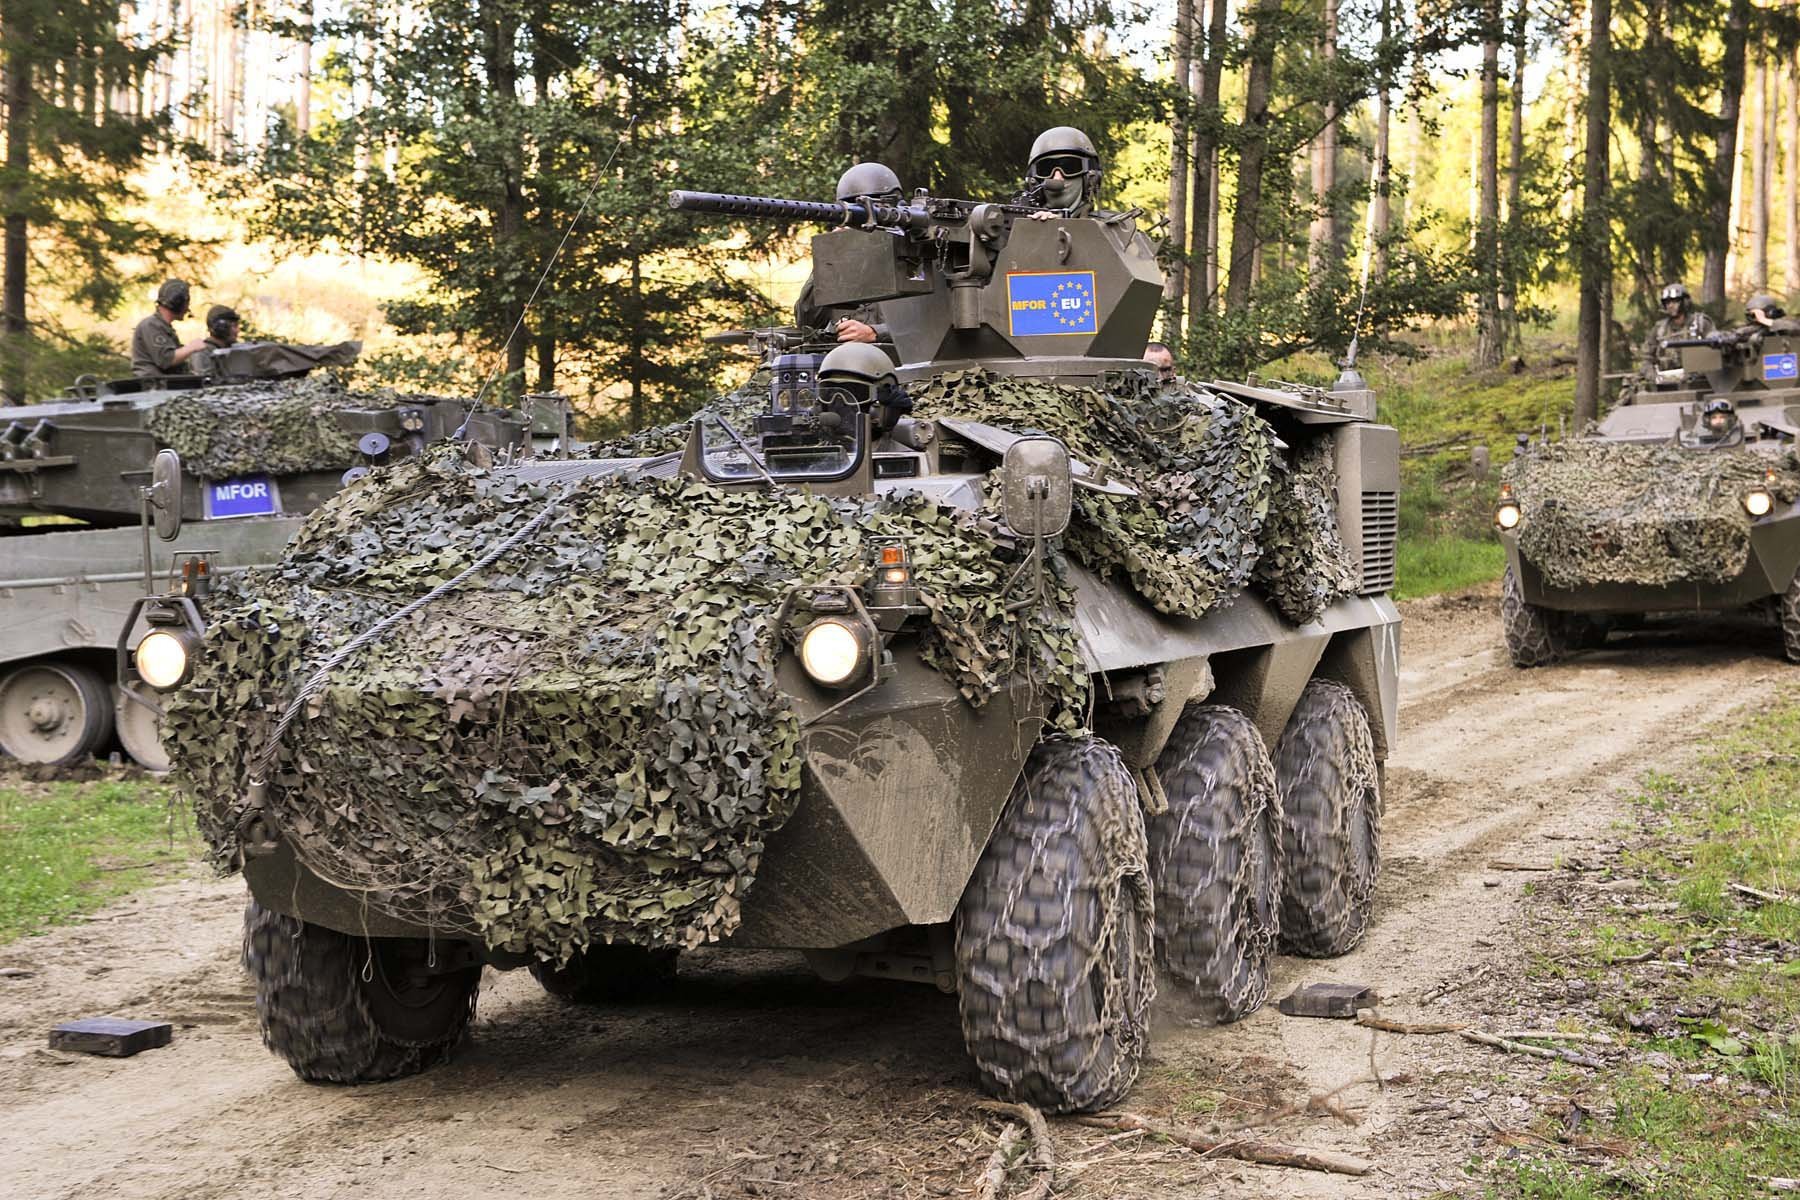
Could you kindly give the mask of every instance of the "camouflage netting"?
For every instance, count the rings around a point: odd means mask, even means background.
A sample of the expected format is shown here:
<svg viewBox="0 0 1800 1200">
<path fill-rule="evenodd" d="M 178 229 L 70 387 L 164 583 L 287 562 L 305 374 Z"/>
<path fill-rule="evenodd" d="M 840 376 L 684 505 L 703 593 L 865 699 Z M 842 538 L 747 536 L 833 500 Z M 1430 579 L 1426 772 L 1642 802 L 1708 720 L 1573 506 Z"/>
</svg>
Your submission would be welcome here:
<svg viewBox="0 0 1800 1200">
<path fill-rule="evenodd" d="M 1292 465 L 1277 467 L 1268 518 L 1262 534 L 1262 553 L 1255 567 L 1254 582 L 1289 620 L 1302 624 L 1318 619 L 1331 601 L 1354 592 L 1361 579 L 1337 527 L 1333 447 L 1329 439 L 1320 439 L 1293 454 Z"/>
<path fill-rule="evenodd" d="M 1061 726 L 1075 728 L 1087 688 L 1068 615 L 1073 595 L 1059 582 L 1048 607 L 1008 614 L 1003 586 L 1016 565 L 975 518 L 910 497 L 859 503 L 786 490 L 726 492 L 698 483 L 615 476 L 544 489 L 468 466 L 455 447 L 442 446 L 373 475 L 317 509 L 275 570 L 218 599 L 195 681 L 172 704 L 166 741 L 220 866 L 239 864 L 245 769 L 303 680 L 348 639 L 461 572 L 552 505 L 548 521 L 515 550 L 339 666 L 280 743 L 268 812 L 305 863 L 324 878 L 364 894 L 376 910 L 558 962 L 590 943 L 624 937 L 636 943 L 691 946 L 730 934 L 767 837 L 790 815 L 800 783 L 799 720 L 775 682 L 777 606 L 792 583 L 863 582 L 873 539 L 905 538 L 932 622 L 922 652 L 975 705 L 1023 678 L 1047 689 Z"/>
<path fill-rule="evenodd" d="M 1733 579 L 1745 569 L 1749 551 L 1750 522 L 1741 497 L 1774 469 L 1770 490 L 1783 504 L 1800 495 L 1800 465 L 1791 451 L 1778 457 L 1743 449 L 1687 450 L 1668 445 L 1625 444 L 1592 439 L 1536 446 L 1507 466 L 1501 479 L 1512 484 L 1521 507 L 1519 550 L 1554 587 L 1571 588 L 1593 583 L 1669 584 L 1683 582 L 1717 583 Z"/>
<path fill-rule="evenodd" d="M 327 376 L 259 382 L 184 392 L 151 410 L 148 429 L 162 442 L 180 452 L 185 469 L 200 479 L 222 479 L 261 471 L 276 475 L 325 470 L 340 470 L 358 463 L 357 436 L 341 428 L 334 415 L 344 409 L 385 409 L 408 403 L 434 403 L 438 397 L 404 395 L 390 390 L 351 392 Z"/>
</svg>

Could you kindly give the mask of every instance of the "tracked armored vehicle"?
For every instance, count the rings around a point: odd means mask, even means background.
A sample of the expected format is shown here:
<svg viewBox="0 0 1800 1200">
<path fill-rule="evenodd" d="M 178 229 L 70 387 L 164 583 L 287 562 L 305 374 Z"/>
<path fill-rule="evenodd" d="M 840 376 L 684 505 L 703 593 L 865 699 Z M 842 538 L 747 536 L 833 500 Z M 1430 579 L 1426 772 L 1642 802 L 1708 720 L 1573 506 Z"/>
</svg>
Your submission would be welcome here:
<svg viewBox="0 0 1800 1200">
<path fill-rule="evenodd" d="M 211 576 L 274 563 L 304 515 L 340 488 L 346 473 L 411 452 L 458 429 L 468 411 L 462 403 L 432 397 L 358 396 L 305 376 L 314 362 L 353 362 L 356 343 L 323 349 L 251 342 L 203 355 L 201 372 L 191 376 L 82 382 L 56 401 L 0 410 L 0 753 L 28 764 L 58 764 L 90 756 L 115 737 L 132 759 L 155 771 L 169 766 L 158 739 L 160 701 L 117 673 L 114 652 L 134 603 L 151 587 L 161 591 L 180 562 L 201 555 Z M 154 455 L 173 443 L 186 455 L 185 528 L 178 540 L 158 548 L 151 565 L 139 524 Z M 523 428 L 510 414 L 479 413 L 466 432 L 496 447 L 518 444 Z"/>
<path fill-rule="evenodd" d="M 277 565 L 222 596 L 169 704 L 169 748 L 220 866 L 243 871 L 251 894 L 245 945 L 266 1043 L 306 1079 L 354 1083 L 405 1075 L 444 1059 L 467 1032 L 483 965 L 525 969 L 570 1001 L 621 1002 L 667 984 L 680 951 L 703 946 L 796 949 L 824 977 L 879 976 L 956 992 L 968 1048 L 985 1087 L 1057 1111 L 1093 1109 L 1126 1093 L 1145 1051 L 1156 969 L 1222 1021 L 1262 1004 L 1277 940 L 1303 955 L 1341 954 L 1364 934 L 1377 870 L 1382 766 L 1395 737 L 1399 618 L 1391 599 L 1398 441 L 1354 376 L 1336 390 L 1222 384 L 1161 388 L 1140 358 L 1162 291 L 1156 260 L 1131 220 L 915 196 L 910 204 L 818 204 L 677 192 L 681 210 L 820 221 L 812 292 L 820 306 L 877 304 L 891 344 L 831 349 L 769 333 L 766 371 L 693 421 L 576 462 L 486 466 L 449 447 L 377 471 L 318 510 Z"/>
<path fill-rule="evenodd" d="M 1688 386 L 1640 390 L 1606 416 L 1589 436 L 1558 444 L 1522 445 L 1504 473 L 1494 521 L 1508 558 L 1502 584 L 1502 624 L 1509 657 L 1520 668 L 1550 664 L 1579 649 L 1601 646 L 1613 630 L 1637 627 L 1656 615 L 1749 612 L 1779 626 L 1787 658 L 1800 662 L 1800 507 L 1800 464 L 1793 453 L 1800 428 L 1800 334 L 1774 331 L 1743 337 L 1727 334 L 1672 343 Z"/>
</svg>

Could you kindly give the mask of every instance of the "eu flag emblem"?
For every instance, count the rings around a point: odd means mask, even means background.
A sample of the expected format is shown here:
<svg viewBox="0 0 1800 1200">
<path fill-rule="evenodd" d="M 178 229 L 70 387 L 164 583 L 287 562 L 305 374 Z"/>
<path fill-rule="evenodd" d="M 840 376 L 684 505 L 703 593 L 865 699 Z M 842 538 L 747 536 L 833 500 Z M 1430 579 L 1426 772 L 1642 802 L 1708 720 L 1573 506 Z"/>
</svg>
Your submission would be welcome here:
<svg viewBox="0 0 1800 1200">
<path fill-rule="evenodd" d="M 1763 356 L 1764 380 L 1793 380 L 1800 376 L 1800 356 L 1790 352 L 1783 354 L 1767 354 Z"/>
<path fill-rule="evenodd" d="M 1028 272 L 1010 273 L 1006 276 L 1010 336 L 1092 334 L 1097 332 L 1096 288 L 1094 271 L 1076 272 Z"/>
</svg>

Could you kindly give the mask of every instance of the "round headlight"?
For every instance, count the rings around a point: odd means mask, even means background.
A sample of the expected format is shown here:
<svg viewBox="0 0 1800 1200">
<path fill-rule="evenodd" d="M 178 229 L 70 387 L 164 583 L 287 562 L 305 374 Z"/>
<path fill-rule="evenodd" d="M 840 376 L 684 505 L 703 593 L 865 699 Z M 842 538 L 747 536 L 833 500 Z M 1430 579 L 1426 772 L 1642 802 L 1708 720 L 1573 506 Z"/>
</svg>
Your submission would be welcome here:
<svg viewBox="0 0 1800 1200">
<path fill-rule="evenodd" d="M 139 676 L 154 689 L 163 690 L 176 686 L 186 678 L 190 666 L 189 639 L 186 634 L 154 629 L 140 641 L 134 653 L 134 661 Z"/>
<path fill-rule="evenodd" d="M 1761 488 L 1749 490 L 1744 496 L 1742 502 L 1747 512 L 1754 517 L 1760 517 L 1766 515 L 1773 509 L 1773 498 L 1769 492 Z"/>
<path fill-rule="evenodd" d="M 844 620 L 828 618 L 814 622 L 802 635 L 800 646 L 801 663 L 808 675 L 818 683 L 834 687 L 843 686 L 856 677 L 863 666 L 868 652 L 868 635 L 866 631 Z"/>
<path fill-rule="evenodd" d="M 1511 530 L 1519 524 L 1521 517 L 1521 512 L 1517 504 L 1508 502 L 1498 505 L 1495 511 L 1495 522 L 1502 529 Z"/>
</svg>

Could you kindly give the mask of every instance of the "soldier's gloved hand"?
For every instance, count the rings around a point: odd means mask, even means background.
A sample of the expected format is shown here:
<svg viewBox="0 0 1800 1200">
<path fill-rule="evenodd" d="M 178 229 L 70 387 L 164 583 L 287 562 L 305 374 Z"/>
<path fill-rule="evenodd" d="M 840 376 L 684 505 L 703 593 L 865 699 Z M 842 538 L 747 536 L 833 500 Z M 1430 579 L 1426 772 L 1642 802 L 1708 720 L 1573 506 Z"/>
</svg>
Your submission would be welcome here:
<svg viewBox="0 0 1800 1200">
<path fill-rule="evenodd" d="M 1055 219 L 1059 214 L 1049 211 L 1043 210 L 1035 211 L 1030 214 L 1030 219 L 1040 221 L 1045 221 Z"/>
<path fill-rule="evenodd" d="M 836 340 L 841 343 L 849 342 L 872 343 L 877 341 L 876 331 L 871 325 L 854 319 L 843 319 L 836 324 Z"/>
</svg>

